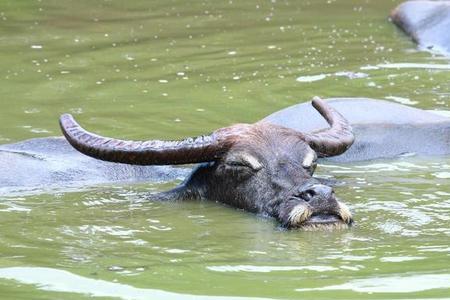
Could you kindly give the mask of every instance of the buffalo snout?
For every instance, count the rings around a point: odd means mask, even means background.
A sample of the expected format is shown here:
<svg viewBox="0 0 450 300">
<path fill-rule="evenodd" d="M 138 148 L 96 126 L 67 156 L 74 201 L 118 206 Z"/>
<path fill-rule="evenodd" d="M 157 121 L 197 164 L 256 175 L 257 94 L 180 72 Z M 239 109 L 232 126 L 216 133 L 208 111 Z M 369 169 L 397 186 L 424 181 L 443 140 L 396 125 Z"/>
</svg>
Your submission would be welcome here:
<svg viewBox="0 0 450 300">
<path fill-rule="evenodd" d="M 279 218 L 285 228 L 301 228 L 305 230 L 324 229 L 348 228 L 353 222 L 352 215 L 347 206 L 336 198 L 333 188 L 329 186 L 321 184 L 309 183 L 299 187 L 296 193 L 283 202 L 280 206 Z"/>
</svg>

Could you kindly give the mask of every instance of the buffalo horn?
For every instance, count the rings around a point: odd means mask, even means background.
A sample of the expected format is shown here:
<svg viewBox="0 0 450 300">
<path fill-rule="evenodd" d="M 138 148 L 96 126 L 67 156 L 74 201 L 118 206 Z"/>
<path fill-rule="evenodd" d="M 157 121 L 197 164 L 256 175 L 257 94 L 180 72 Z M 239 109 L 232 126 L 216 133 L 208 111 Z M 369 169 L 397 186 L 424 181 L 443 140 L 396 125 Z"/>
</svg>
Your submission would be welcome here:
<svg viewBox="0 0 450 300">
<path fill-rule="evenodd" d="M 179 164 L 196 163 L 216 160 L 227 148 L 224 142 L 219 140 L 215 134 L 184 139 L 179 141 L 162 141 L 158 140 L 140 141 L 130 141 L 104 137 L 88 132 L 79 125 L 70 114 L 65 114 L 60 117 L 60 124 L 63 134 L 71 145 L 76 149 L 86 155 L 102 160 L 114 162 L 138 165 L 158 165 Z"/>
<path fill-rule="evenodd" d="M 324 157 L 335 156 L 343 153 L 354 143 L 354 136 L 352 132 L 352 129 L 348 121 L 338 112 L 324 101 L 317 97 L 312 100 L 312 104 L 317 111 L 323 116 L 330 126 L 330 128 L 311 133 L 305 134 L 305 139 L 312 149 L 316 151 L 319 157 Z"/>
</svg>

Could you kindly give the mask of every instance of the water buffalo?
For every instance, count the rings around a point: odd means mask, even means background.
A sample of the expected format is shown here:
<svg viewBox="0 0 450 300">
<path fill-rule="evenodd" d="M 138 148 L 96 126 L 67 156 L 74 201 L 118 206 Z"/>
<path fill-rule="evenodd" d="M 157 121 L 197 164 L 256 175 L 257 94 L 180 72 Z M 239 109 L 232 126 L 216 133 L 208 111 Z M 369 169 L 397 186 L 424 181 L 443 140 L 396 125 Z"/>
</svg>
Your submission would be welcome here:
<svg viewBox="0 0 450 300">
<path fill-rule="evenodd" d="M 285 227 L 300 227 L 304 229 L 321 228 L 339 228 L 346 227 L 352 223 L 352 216 L 347 206 L 337 199 L 331 187 L 321 183 L 312 176 L 316 166 L 318 157 L 327 157 L 342 154 L 352 145 L 354 138 L 351 127 L 346 119 L 333 108 L 317 97 L 311 103 L 329 124 L 330 128 L 320 130 L 310 133 L 302 132 L 265 121 L 261 121 L 254 124 L 238 124 L 216 130 L 212 134 L 178 141 L 128 141 L 102 137 L 86 131 L 69 114 L 61 115 L 60 123 L 64 136 L 75 149 L 93 158 L 114 162 L 138 165 L 165 165 L 201 163 L 181 185 L 170 191 L 158 195 L 158 199 L 207 199 L 220 202 L 252 212 L 276 218 Z"/>
<path fill-rule="evenodd" d="M 415 42 L 419 44 L 422 48 L 440 52 L 446 54 L 450 54 L 450 37 L 449 33 L 450 23 L 450 1 L 408 1 L 401 4 L 392 11 L 390 16 L 393 22 L 409 35 Z"/>
<path fill-rule="evenodd" d="M 347 208 L 336 200 L 331 188 L 318 182 L 311 176 L 317 161 L 330 160 L 343 162 L 395 157 L 399 155 L 450 155 L 450 118 L 426 111 L 386 101 L 363 98 L 337 98 L 325 101 L 315 100 L 314 105 L 326 118 L 321 117 L 309 103 L 298 104 L 275 113 L 252 125 L 241 124 L 219 130 L 208 136 L 176 142 L 151 141 L 139 144 L 133 143 L 121 143 L 114 139 L 108 140 L 83 132 L 69 116 L 62 117 L 63 127 L 76 147 L 105 159 L 130 163 L 177 164 L 192 162 L 202 162 L 193 170 L 178 166 L 144 166 L 101 161 L 82 154 L 74 149 L 64 138 L 56 137 L 33 139 L 9 145 L 0 145 L 0 194 L 40 192 L 47 187 L 52 188 L 90 186 L 101 183 L 131 181 L 165 181 L 186 178 L 183 184 L 171 191 L 151 196 L 149 198 L 167 199 L 204 198 L 221 201 L 234 206 L 275 217 L 287 227 L 346 227 L 352 220 Z M 135 152 L 148 146 L 147 156 L 142 156 Z M 352 146 L 346 151 L 353 138 L 346 119 L 351 125 L 355 140 Z M 101 140 L 108 143 L 96 147 Z M 133 146 L 129 150 L 126 145 Z"/>
</svg>

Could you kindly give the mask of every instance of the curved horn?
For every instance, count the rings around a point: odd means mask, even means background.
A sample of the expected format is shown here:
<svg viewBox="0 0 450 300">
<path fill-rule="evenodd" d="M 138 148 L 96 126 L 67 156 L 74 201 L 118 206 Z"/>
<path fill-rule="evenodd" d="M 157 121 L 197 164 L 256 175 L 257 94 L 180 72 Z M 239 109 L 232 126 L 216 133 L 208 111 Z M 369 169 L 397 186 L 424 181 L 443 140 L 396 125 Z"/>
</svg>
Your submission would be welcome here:
<svg viewBox="0 0 450 300">
<path fill-rule="evenodd" d="M 335 156 L 343 153 L 354 143 L 354 136 L 350 124 L 342 115 L 320 98 L 314 97 L 312 101 L 312 104 L 317 111 L 324 117 L 331 127 L 330 128 L 307 134 L 305 134 L 305 139 L 309 144 L 312 149 L 316 151 L 319 157 L 324 157 Z"/>
<path fill-rule="evenodd" d="M 89 132 L 83 129 L 74 119 L 70 114 L 65 114 L 60 117 L 60 126 L 64 135 L 70 144 L 76 149 L 86 155 L 102 160 L 129 164 L 142 165 L 156 165 L 179 164 L 196 163 L 216 160 L 227 148 L 227 143 L 217 137 L 221 136 L 214 133 L 210 135 L 184 139 L 179 141 L 162 141 L 158 140 L 140 141 L 129 141 L 103 137 Z"/>
</svg>

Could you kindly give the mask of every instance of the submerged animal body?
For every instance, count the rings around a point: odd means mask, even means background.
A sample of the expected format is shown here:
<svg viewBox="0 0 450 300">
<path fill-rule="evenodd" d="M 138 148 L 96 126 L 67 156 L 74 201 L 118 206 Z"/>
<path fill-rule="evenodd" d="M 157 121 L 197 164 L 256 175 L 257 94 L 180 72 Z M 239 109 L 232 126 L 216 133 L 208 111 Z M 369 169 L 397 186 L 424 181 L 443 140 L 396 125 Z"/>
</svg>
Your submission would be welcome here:
<svg viewBox="0 0 450 300">
<path fill-rule="evenodd" d="M 431 111 L 427 111 L 387 101 L 364 98 L 330 98 L 327 102 L 347 119 L 351 125 L 355 136 L 355 142 L 350 149 L 341 155 L 325 159 L 337 162 L 351 162 L 395 157 L 403 155 L 434 156 L 450 154 L 450 118 Z M 285 126 L 300 131 L 311 131 L 320 130 L 327 127 L 326 122 L 315 114 L 308 103 L 303 103 L 275 112 L 264 119 L 265 121 Z"/>
<path fill-rule="evenodd" d="M 88 186 L 112 182 L 161 182 L 184 178 L 189 173 L 189 169 L 169 166 L 143 166 L 120 164 L 98 160 L 82 154 L 74 149 L 63 137 L 46 137 L 27 140 L 11 144 L 0 145 L 0 195 L 18 194 L 40 192 L 61 188 Z"/>
<path fill-rule="evenodd" d="M 440 52 L 444 54 L 450 55 L 450 36 L 449 32 L 450 24 L 450 1 L 426 1 L 407 1 L 401 4 L 391 12 L 391 18 L 396 25 L 397 25 L 417 43 L 424 49 L 433 50 Z"/>
<path fill-rule="evenodd" d="M 159 141 L 132 142 L 100 137 L 84 130 L 68 115 L 62 117 L 61 122 L 64 133 L 72 145 L 83 153 L 106 161 L 98 160 L 78 153 L 62 138 L 35 139 L 14 144 L 0 146 L 0 192 L 10 184 L 17 186 L 68 185 L 74 182 L 85 184 L 119 181 L 164 181 L 187 176 L 183 183 L 171 191 L 150 195 L 151 199 L 160 200 L 197 198 L 218 201 L 253 212 L 273 217 L 286 227 L 300 227 L 304 229 L 323 228 L 346 228 L 353 220 L 347 207 L 337 199 L 332 188 L 312 177 L 318 158 L 346 161 L 353 161 L 394 157 L 401 154 L 438 155 L 450 154 L 450 119 L 433 113 L 385 101 L 369 99 L 342 98 L 325 101 L 317 100 L 313 101 L 315 109 L 322 113 L 322 118 L 309 103 L 299 104 L 277 112 L 254 124 L 239 124 L 217 130 L 211 135 L 171 142 Z M 167 165 L 198 163 L 193 171 Z M 351 148 L 354 135 L 356 139 Z"/>
</svg>

